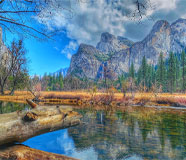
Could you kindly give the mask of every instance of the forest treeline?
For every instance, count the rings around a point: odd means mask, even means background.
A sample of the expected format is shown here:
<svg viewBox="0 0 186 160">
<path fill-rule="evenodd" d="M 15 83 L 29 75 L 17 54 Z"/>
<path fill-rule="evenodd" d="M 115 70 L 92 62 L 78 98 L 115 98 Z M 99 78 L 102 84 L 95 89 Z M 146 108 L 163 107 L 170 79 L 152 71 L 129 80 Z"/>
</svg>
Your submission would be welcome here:
<svg viewBox="0 0 186 160">
<path fill-rule="evenodd" d="M 13 94 L 15 90 L 28 90 L 32 92 L 35 91 L 49 91 L 84 90 L 89 89 L 95 87 L 100 90 L 103 89 L 114 88 L 116 91 L 125 93 L 128 92 L 171 92 L 169 93 L 178 92 L 185 92 L 186 88 L 186 54 L 184 50 L 182 53 L 176 54 L 172 52 L 170 53 L 168 58 L 165 58 L 161 52 L 158 60 L 158 64 L 155 66 L 148 63 L 145 56 L 143 57 L 141 65 L 138 70 L 135 70 L 134 64 L 132 63 L 129 69 L 129 73 L 125 73 L 118 77 L 115 76 L 114 71 L 110 70 L 109 63 L 103 66 L 103 71 L 101 78 L 95 80 L 91 80 L 87 78 L 81 78 L 75 77 L 68 75 L 65 78 L 61 72 L 53 74 L 47 74 L 47 73 L 42 76 L 38 76 L 36 75 L 32 77 L 28 75 L 27 58 L 26 53 L 27 53 L 22 40 L 13 40 L 11 44 L 8 48 L 8 52 L 4 55 L 0 57 L 0 88 L 1 94 L 5 94 L 4 90 L 10 90 L 9 94 Z"/>
<path fill-rule="evenodd" d="M 52 90 L 56 91 L 69 90 L 73 90 L 88 89 L 95 86 L 99 89 L 110 88 L 110 87 L 114 88 L 119 91 L 124 92 L 130 91 L 157 92 L 171 92 L 169 93 L 178 92 L 184 92 L 186 89 L 186 54 L 184 50 L 181 54 L 174 54 L 172 51 L 167 59 L 164 58 L 162 52 L 160 55 L 158 60 L 158 64 L 155 66 L 147 63 L 146 57 L 144 55 L 141 66 L 139 68 L 136 72 L 133 62 L 129 69 L 129 73 L 125 73 L 117 78 L 113 80 L 114 74 L 113 76 L 114 72 L 108 69 L 109 68 L 108 64 L 104 67 L 103 71 L 103 75 L 101 79 L 92 80 L 85 78 L 84 79 L 71 76 L 63 77 L 62 73 L 54 74 L 46 74 L 40 78 L 36 76 L 33 78 L 41 85 L 41 90 L 48 91 Z"/>
<path fill-rule="evenodd" d="M 186 84 L 185 80 L 186 76 L 186 55 L 184 50 L 181 54 L 174 54 L 172 51 L 169 55 L 168 59 L 164 60 L 163 54 L 162 53 L 160 54 L 157 66 L 149 65 L 148 65 L 145 57 L 143 57 L 142 63 L 137 73 L 135 74 L 133 63 L 130 68 L 129 77 L 130 77 L 135 80 L 135 84 L 138 86 L 142 85 L 144 88 L 144 90 L 149 91 L 155 89 L 159 89 L 160 92 L 171 92 L 169 93 L 178 92 L 184 92 L 186 88 Z"/>
</svg>

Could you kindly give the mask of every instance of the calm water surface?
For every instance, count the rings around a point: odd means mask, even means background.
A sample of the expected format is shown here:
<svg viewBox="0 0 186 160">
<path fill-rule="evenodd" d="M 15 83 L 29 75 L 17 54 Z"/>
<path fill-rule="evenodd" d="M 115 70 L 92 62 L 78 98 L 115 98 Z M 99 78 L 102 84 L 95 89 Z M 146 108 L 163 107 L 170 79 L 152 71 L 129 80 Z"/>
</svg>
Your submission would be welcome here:
<svg viewBox="0 0 186 160">
<path fill-rule="evenodd" d="M 186 110 L 174 111 L 158 111 L 152 108 L 139 108 L 129 107 L 123 111 L 112 112 L 83 110 L 76 110 L 83 115 L 82 124 L 78 126 L 49 133 L 34 137 L 24 142 L 23 144 L 39 150 L 61 154 L 85 160 L 120 160 L 143 160 L 150 159 L 173 160 L 186 160 Z M 0 109 L 1 113 L 8 112 L 5 103 L 2 110 L 2 103 Z M 7 104 L 9 110 L 14 111 L 14 107 L 10 107 L 11 102 Z M 22 104 L 22 109 L 27 108 L 28 107 Z"/>
</svg>

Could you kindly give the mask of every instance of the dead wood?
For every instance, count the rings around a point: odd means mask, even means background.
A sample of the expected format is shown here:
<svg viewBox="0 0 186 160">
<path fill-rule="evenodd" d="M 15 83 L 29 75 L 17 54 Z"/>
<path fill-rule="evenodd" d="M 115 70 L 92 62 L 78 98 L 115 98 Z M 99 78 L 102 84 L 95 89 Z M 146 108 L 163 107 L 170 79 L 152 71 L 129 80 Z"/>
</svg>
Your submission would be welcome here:
<svg viewBox="0 0 186 160">
<path fill-rule="evenodd" d="M 8 143 L 21 142 L 22 142 L 32 137 L 48 132 L 61 129 L 70 127 L 79 124 L 80 122 L 81 115 L 74 111 L 68 106 L 36 106 L 38 107 L 29 111 L 24 111 L 16 112 L 5 114 L 0 115 L 0 145 Z"/>
</svg>

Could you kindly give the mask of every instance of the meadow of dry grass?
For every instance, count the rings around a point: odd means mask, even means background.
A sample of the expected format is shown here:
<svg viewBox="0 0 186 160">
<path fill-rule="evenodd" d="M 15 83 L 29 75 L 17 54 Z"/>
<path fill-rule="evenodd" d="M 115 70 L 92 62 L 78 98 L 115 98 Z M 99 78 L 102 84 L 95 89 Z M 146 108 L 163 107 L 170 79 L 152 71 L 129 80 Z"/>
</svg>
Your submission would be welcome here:
<svg viewBox="0 0 186 160">
<path fill-rule="evenodd" d="M 186 106 L 186 94 L 176 93 L 172 94 L 166 93 L 160 93 L 155 95 L 154 93 L 135 93 L 135 94 L 134 98 L 132 98 L 133 104 L 146 105 L 153 105 L 174 106 Z M 43 91 L 39 93 L 40 95 L 40 100 L 43 100 L 48 103 L 57 104 L 77 104 L 81 105 L 82 104 L 78 102 L 81 101 L 86 101 L 91 100 L 92 96 L 91 92 L 85 91 L 65 91 L 61 92 L 55 91 Z M 26 102 L 26 99 L 33 99 L 34 97 L 30 92 L 26 91 L 16 91 L 14 95 L 13 96 L 7 95 L 0 95 L 0 100 L 4 101 L 8 101 L 24 103 Z M 127 93 L 126 97 L 128 97 L 128 98 L 123 98 L 123 94 L 121 93 L 114 93 L 114 99 L 111 100 L 117 102 L 122 102 L 127 100 L 131 98 L 129 98 L 133 96 L 129 93 Z M 95 92 L 94 97 L 95 101 L 99 101 L 103 100 L 107 101 L 106 93 L 99 92 Z"/>
</svg>

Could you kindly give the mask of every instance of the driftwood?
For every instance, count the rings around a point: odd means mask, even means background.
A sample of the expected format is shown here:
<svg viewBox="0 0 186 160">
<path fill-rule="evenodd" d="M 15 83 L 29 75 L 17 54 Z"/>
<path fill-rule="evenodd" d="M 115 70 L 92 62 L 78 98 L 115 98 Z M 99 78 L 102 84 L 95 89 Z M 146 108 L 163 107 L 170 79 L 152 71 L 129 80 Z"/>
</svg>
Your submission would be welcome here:
<svg viewBox="0 0 186 160">
<path fill-rule="evenodd" d="M 16 145 L 12 146 L 0 147 L 0 159 L 7 160 L 78 160 L 73 158 L 72 158 L 62 155 L 46 152 L 30 148 L 26 146 L 22 145 Z"/>
<path fill-rule="evenodd" d="M 30 99 L 26 99 L 26 101 L 32 108 L 36 108 L 38 105 L 31 100 Z"/>
<path fill-rule="evenodd" d="M 67 106 L 68 107 L 60 106 L 37 106 L 36 108 L 29 111 L 19 111 L 11 113 L 5 114 L 0 115 L 0 145 L 8 143 L 21 142 L 22 142 L 32 137 L 48 132 L 64 128 L 66 128 L 79 124 L 80 122 L 81 115 L 80 115 L 76 112 L 72 111 L 72 109 Z"/>
</svg>

